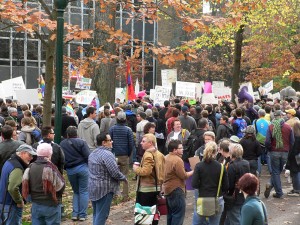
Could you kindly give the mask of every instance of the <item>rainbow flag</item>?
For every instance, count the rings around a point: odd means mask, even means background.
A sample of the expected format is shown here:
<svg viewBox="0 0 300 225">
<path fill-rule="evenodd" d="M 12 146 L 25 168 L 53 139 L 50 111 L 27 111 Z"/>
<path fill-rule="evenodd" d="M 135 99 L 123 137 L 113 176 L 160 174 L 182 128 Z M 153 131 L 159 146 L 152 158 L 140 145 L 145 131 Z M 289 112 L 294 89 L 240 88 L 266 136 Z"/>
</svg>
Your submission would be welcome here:
<svg viewBox="0 0 300 225">
<path fill-rule="evenodd" d="M 75 115 L 75 113 L 71 104 L 69 102 L 66 106 L 66 110 L 68 114 L 71 114 L 69 115 L 74 117 Z"/>
<path fill-rule="evenodd" d="M 44 79 L 42 75 L 40 75 L 39 80 L 39 87 L 41 90 L 42 97 L 44 97 L 45 89 L 45 83 Z"/>
<path fill-rule="evenodd" d="M 131 75 L 130 62 L 128 62 L 130 61 L 126 62 L 126 67 L 127 65 L 126 72 L 126 94 L 125 96 L 127 101 L 130 100 L 134 100 L 136 97 L 132 81 Z"/>
</svg>

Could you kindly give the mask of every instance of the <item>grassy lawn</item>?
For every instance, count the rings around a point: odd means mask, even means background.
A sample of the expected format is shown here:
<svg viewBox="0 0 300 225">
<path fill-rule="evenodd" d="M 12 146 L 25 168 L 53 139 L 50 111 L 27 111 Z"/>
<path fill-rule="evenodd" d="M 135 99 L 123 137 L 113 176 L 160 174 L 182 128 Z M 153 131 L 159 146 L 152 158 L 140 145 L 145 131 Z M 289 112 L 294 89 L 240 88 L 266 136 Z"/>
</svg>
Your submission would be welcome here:
<svg viewBox="0 0 300 225">
<path fill-rule="evenodd" d="M 67 177 L 66 172 L 64 175 L 66 182 L 66 187 L 63 196 L 63 204 L 65 208 L 66 219 L 67 218 L 71 218 L 72 208 L 72 204 L 73 192 L 70 184 Z M 113 200 L 112 205 L 113 206 L 120 204 L 121 204 L 126 201 L 134 200 L 136 195 L 135 191 L 136 189 L 136 182 L 131 179 L 135 177 L 135 175 L 132 170 L 133 169 L 130 169 L 128 179 L 130 187 L 129 198 L 130 199 L 123 199 L 122 196 L 115 196 Z M 31 223 L 31 212 L 30 214 L 31 204 L 29 203 L 25 205 L 23 212 L 23 220 L 22 224 L 25 225 L 30 225 Z M 91 202 L 89 202 L 88 211 L 88 215 L 92 214 L 93 211 Z"/>
</svg>

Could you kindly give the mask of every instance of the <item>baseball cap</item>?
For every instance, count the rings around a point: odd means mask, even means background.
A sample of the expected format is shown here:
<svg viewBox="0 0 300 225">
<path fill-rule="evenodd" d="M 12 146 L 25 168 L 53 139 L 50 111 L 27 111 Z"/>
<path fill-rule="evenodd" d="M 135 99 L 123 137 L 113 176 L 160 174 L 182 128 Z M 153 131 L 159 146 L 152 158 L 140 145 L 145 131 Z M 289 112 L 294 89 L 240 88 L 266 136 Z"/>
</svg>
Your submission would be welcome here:
<svg viewBox="0 0 300 225">
<path fill-rule="evenodd" d="M 181 111 L 183 112 L 187 112 L 188 111 L 188 107 L 184 105 L 183 107 L 182 105 Z"/>
<path fill-rule="evenodd" d="M 117 119 L 123 121 L 127 120 L 126 119 L 126 115 L 125 112 L 120 111 L 117 115 Z"/>
<path fill-rule="evenodd" d="M 23 144 L 19 146 L 16 150 L 16 152 L 21 152 L 25 151 L 30 153 L 32 155 L 37 155 L 36 150 L 29 145 L 25 144 Z"/>
<path fill-rule="evenodd" d="M 295 115 L 296 113 L 295 109 L 287 109 L 289 110 L 285 110 L 285 112 L 291 114 L 291 115 Z"/>
<path fill-rule="evenodd" d="M 230 141 L 234 143 L 239 143 L 240 140 L 237 136 L 233 135 L 230 137 Z"/>
</svg>

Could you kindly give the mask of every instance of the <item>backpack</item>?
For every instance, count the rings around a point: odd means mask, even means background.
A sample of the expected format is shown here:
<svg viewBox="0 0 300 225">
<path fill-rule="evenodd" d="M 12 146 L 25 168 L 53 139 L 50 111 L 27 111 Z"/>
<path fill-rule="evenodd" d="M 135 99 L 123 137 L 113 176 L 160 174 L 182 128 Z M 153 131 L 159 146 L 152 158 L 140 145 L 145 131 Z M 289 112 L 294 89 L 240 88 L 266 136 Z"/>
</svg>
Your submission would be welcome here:
<svg viewBox="0 0 300 225">
<path fill-rule="evenodd" d="M 234 133 L 233 129 L 227 126 L 226 127 L 226 137 L 229 138 L 233 135 L 234 135 Z"/>
<path fill-rule="evenodd" d="M 242 138 L 244 135 L 243 131 L 247 128 L 247 122 L 242 118 L 238 118 L 233 122 L 237 124 L 238 130 L 236 136 L 239 136 L 237 137 Z"/>
<path fill-rule="evenodd" d="M 188 158 L 193 157 L 195 155 L 196 147 L 195 147 L 197 142 L 199 138 L 195 133 L 194 131 L 193 131 L 183 145 L 183 149 L 184 148 L 182 157 L 183 161 L 188 162 L 189 162 Z M 183 138 L 184 136 L 184 128 L 182 132 Z"/>
<path fill-rule="evenodd" d="M 40 130 L 36 128 L 37 129 L 34 129 L 31 133 L 31 138 L 32 142 L 31 146 L 32 145 L 42 140 L 42 138 Z"/>
</svg>

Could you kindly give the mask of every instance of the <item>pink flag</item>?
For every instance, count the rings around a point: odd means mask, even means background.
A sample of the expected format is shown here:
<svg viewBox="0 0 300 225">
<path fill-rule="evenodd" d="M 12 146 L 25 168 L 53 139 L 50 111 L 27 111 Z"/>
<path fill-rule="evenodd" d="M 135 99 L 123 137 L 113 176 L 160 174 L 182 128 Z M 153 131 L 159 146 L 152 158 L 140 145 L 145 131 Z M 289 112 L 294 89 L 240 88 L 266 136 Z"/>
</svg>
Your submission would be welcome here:
<svg viewBox="0 0 300 225">
<path fill-rule="evenodd" d="M 211 82 L 205 82 L 204 85 L 204 93 L 212 93 L 212 86 Z"/>
</svg>

